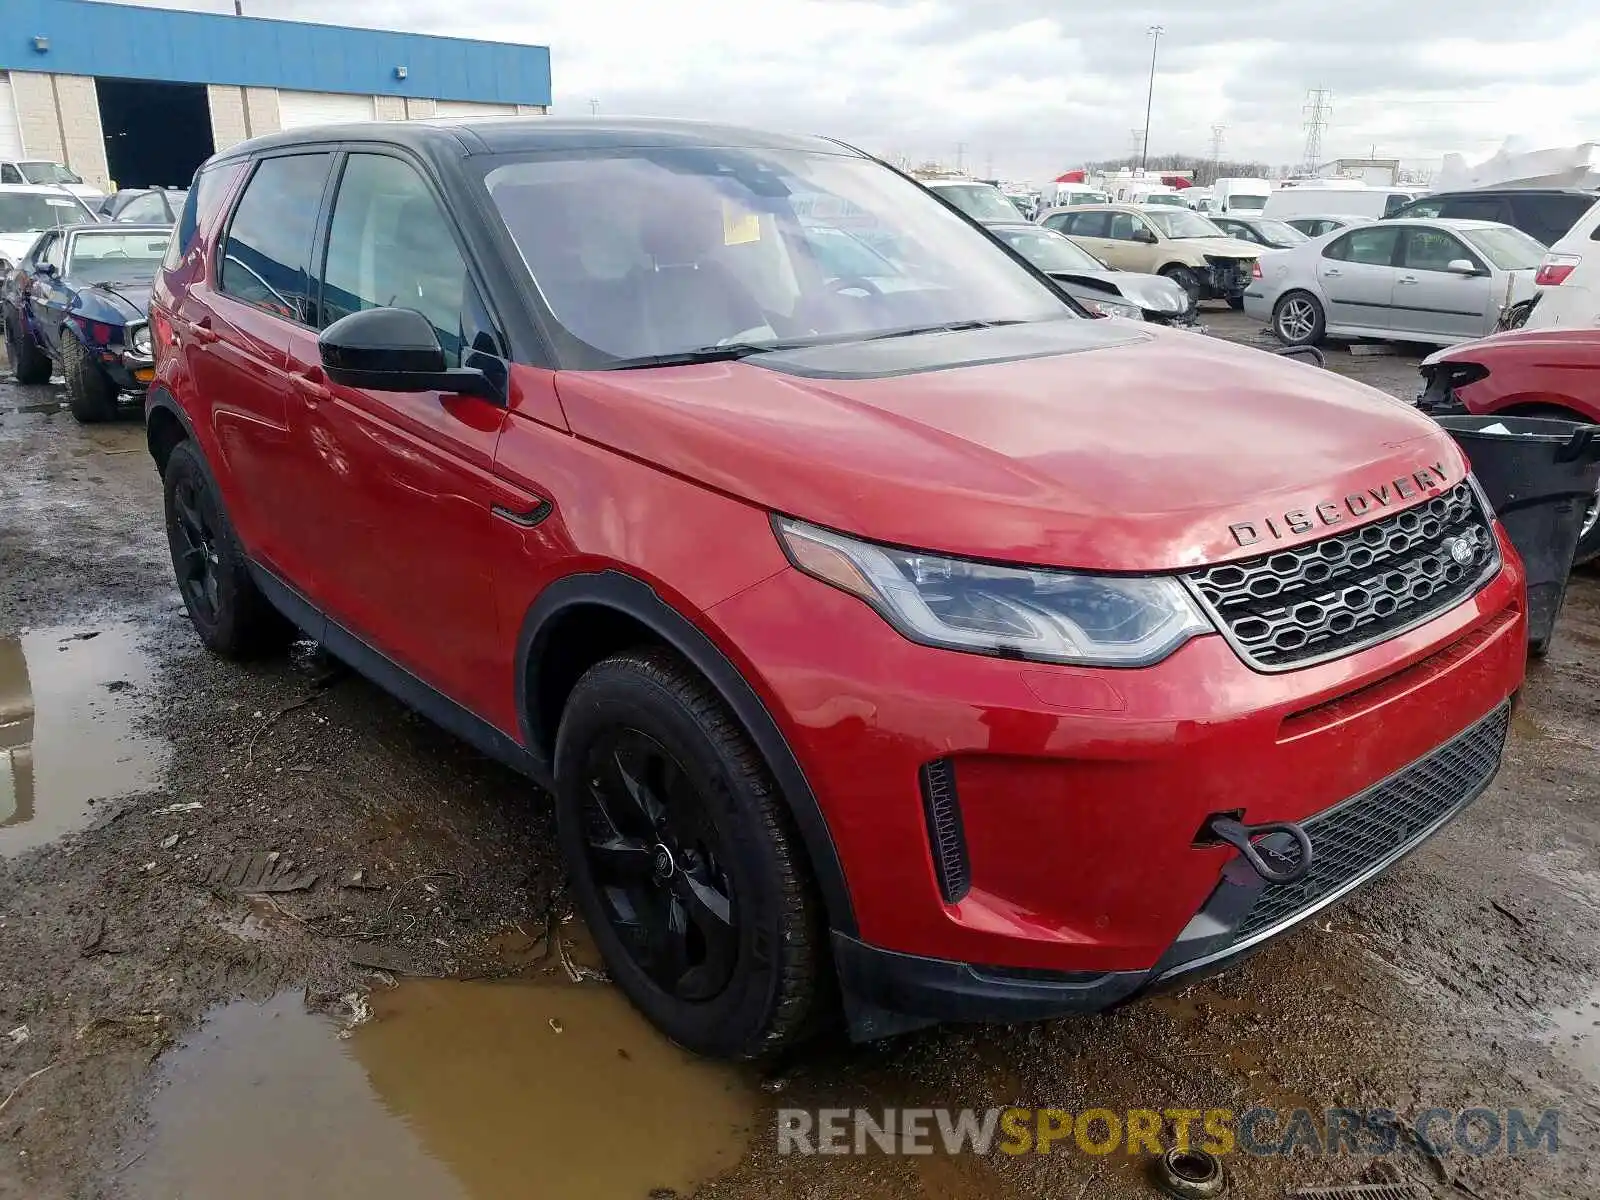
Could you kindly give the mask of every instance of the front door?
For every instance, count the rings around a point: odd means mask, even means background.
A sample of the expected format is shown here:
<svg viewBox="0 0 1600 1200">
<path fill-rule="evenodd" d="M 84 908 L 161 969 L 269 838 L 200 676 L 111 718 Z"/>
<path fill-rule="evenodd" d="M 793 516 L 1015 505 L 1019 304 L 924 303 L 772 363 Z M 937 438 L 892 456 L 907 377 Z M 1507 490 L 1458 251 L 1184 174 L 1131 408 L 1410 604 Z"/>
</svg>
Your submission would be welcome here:
<svg viewBox="0 0 1600 1200">
<path fill-rule="evenodd" d="M 255 557 L 301 591 L 316 594 L 314 540 L 325 525 L 319 514 L 324 503 L 305 479 L 305 458 L 291 437 L 288 350 L 293 332 L 307 327 L 310 311 L 309 269 L 313 238 L 333 156 L 326 153 L 263 158 L 248 180 L 223 234 L 208 280 L 192 283 L 175 316 L 174 327 L 195 388 L 197 422 L 208 426 L 215 441 L 216 469 L 223 477 L 230 518 Z"/>
<path fill-rule="evenodd" d="M 1109 238 L 1102 244 L 1108 248 L 1103 257 L 1108 264 L 1121 270 L 1151 272 L 1157 266 L 1152 260 L 1158 256 L 1156 232 L 1142 217 L 1134 213 L 1119 212 L 1111 214 Z M 1140 235 L 1148 239 L 1144 241 L 1136 240 Z"/>
<path fill-rule="evenodd" d="M 1399 226 L 1372 225 L 1360 227 L 1332 240 L 1317 259 L 1317 280 L 1326 304 L 1327 324 L 1332 325 L 1384 329 L 1390 328 L 1397 271 L 1393 264 L 1399 241 Z"/>
<path fill-rule="evenodd" d="M 27 299 L 32 325 L 37 332 L 39 340 L 54 358 L 59 359 L 61 331 L 71 296 L 64 282 L 66 234 L 53 232 L 43 240 L 35 256 L 37 266 L 44 269 L 35 270 L 30 279 Z"/>
<path fill-rule="evenodd" d="M 482 716 L 503 707 L 508 668 L 501 653 L 491 568 L 502 541 L 493 510 L 527 513 L 539 500 L 495 477 L 495 448 L 506 419 L 505 407 L 480 398 L 441 393 L 391 393 L 336 386 L 323 374 L 313 336 L 297 333 L 289 358 L 299 394 L 296 435 L 318 448 L 318 491 L 329 496 L 339 544 L 337 562 L 327 564 L 329 617 L 439 691 Z M 454 227 L 422 172 L 408 159 L 381 153 L 351 153 L 345 161 L 328 228 L 319 323 L 323 327 L 356 310 L 388 306 L 415 309 L 433 324 L 450 366 L 473 365 L 505 379 L 502 345 L 466 267 Z"/>
<path fill-rule="evenodd" d="M 1423 226 L 1410 226 L 1405 228 L 1394 295 L 1394 328 L 1411 333 L 1435 336 L 1446 342 L 1482 336 L 1493 329 L 1487 313 L 1495 302 L 1493 278 L 1480 257 L 1449 231 Z M 1449 262 L 1467 260 L 1482 274 L 1468 275 L 1447 270 Z"/>
</svg>

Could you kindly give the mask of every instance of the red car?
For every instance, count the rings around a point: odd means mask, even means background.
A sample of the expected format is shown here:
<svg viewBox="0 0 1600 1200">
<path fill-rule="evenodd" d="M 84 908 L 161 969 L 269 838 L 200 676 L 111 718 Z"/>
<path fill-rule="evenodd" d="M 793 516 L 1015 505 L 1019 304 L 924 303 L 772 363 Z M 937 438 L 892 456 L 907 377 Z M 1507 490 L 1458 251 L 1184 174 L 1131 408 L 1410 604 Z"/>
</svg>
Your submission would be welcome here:
<svg viewBox="0 0 1600 1200">
<path fill-rule="evenodd" d="M 907 177 L 842 145 L 693 123 L 530 120 L 298 129 L 231 147 L 199 171 L 154 296 L 159 368 L 146 411 L 177 578 L 199 637 L 226 657 L 268 652 L 298 628 L 436 720 L 551 790 L 575 895 L 619 987 L 672 1038 L 705 1054 L 751 1058 L 793 1041 L 825 1016 L 834 990 L 862 1038 L 940 1019 L 1021 1019 L 1104 1008 L 1236 958 L 1369 880 L 1454 817 L 1495 775 L 1525 660 L 1522 571 L 1449 438 L 1413 409 L 1332 374 L 1210 338 L 1086 315 L 1036 269 Z M 900 267 L 894 281 L 829 275 L 805 235 L 831 221 L 867 237 Z"/>
<path fill-rule="evenodd" d="M 1502 333 L 1442 350 L 1423 360 L 1424 389 L 1418 404 L 1432 414 L 1460 413 L 1557 418 L 1600 425 L 1600 329 L 1535 329 Z M 1600 558 L 1600 499 L 1587 509 L 1575 559 L 1578 564 Z"/>
</svg>

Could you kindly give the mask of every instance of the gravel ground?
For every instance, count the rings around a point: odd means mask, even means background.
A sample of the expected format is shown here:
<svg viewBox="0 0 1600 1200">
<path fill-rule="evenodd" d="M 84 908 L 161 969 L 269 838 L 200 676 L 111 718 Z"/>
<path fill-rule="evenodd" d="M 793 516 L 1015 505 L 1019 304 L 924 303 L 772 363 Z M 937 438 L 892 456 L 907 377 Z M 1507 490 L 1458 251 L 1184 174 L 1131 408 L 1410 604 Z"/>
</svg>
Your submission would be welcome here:
<svg viewBox="0 0 1600 1200">
<path fill-rule="evenodd" d="M 19 633 L 39 705 L 32 804 L 77 831 L 25 850 L 20 809 L 0 832 L 0 1035 L 0 1153 L 0 1196 L 444 1195 L 395 1187 L 323 1191 L 326 1176 L 294 1176 L 303 1123 L 270 1146 L 283 1176 L 178 1189 L 143 1174 L 148 1162 L 206 1158 L 161 1107 L 185 1087 L 180 1063 L 216 1004 L 284 997 L 352 1026 L 377 987 L 379 1021 L 351 1039 L 356 1057 L 376 1053 L 378 1033 L 422 1021 L 414 983 L 383 997 L 397 974 L 479 979 L 541 969 L 540 935 L 565 911 L 547 808 L 539 794 L 362 682 L 332 670 L 305 647 L 286 660 L 241 669 L 202 654 L 185 623 L 165 559 L 158 485 L 137 420 L 85 430 L 60 407 L 60 389 L 0 386 L 0 646 Z M 1408 1120 L 1426 1108 L 1561 1109 L 1561 1152 L 1511 1160 L 1499 1154 L 1230 1160 L 1234 1196 L 1277 1198 L 1287 1185 L 1401 1177 L 1459 1198 L 1600 1196 L 1600 1069 L 1593 1044 L 1600 952 L 1600 575 L 1578 575 L 1550 659 L 1534 666 L 1504 769 L 1492 790 L 1419 853 L 1355 897 L 1220 978 L 1101 1017 L 1018 1027 L 943 1028 L 860 1048 L 830 1037 L 762 1074 L 728 1071 L 724 1089 L 748 1097 L 742 1132 L 727 1133 L 715 1175 L 678 1190 L 704 1197 L 1130 1197 L 1154 1194 L 1127 1155 L 780 1157 L 772 1134 L 775 1107 L 1050 1105 L 1065 1108 L 1388 1107 Z M 484 1099 L 455 1104 L 450 1121 L 491 1121 L 491 1105 L 528 1103 L 536 1121 L 600 1064 L 577 1061 L 554 1083 L 531 1071 Z M 229 863 L 268 851 L 317 879 L 305 888 L 250 902 L 227 886 Z M 449 1165 L 464 1197 L 531 1195 L 527 1163 L 501 1176 L 476 1171 L 469 1143 L 436 1141 L 424 1149 Z M 1405 397 L 1415 392 L 1417 352 L 1358 358 L 1334 348 L 1328 365 Z M 573 1138 L 558 1148 L 565 1178 L 584 1179 L 585 1156 L 652 1158 L 651 1144 Z M 427 1090 L 440 1066 L 437 1032 L 398 1052 L 398 1073 Z M 1212 334 L 1252 343 L 1261 333 L 1236 313 L 1208 314 Z M 570 1026 L 609 988 L 589 982 L 563 997 Z M 518 1031 L 502 1007 L 470 1017 L 512 1046 Z M 599 1186 L 548 1194 L 631 1195 Z M 53 725 L 45 699 L 60 692 L 62 716 Z M 424 1121 L 403 1136 L 429 1138 Z"/>
</svg>

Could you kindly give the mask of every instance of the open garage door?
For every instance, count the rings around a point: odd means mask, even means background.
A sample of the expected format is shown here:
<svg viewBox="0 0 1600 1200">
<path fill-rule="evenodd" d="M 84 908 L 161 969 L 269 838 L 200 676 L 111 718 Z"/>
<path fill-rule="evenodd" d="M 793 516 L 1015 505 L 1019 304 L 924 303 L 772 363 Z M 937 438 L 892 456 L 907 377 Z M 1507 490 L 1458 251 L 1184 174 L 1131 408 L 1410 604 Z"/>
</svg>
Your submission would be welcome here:
<svg viewBox="0 0 1600 1200">
<path fill-rule="evenodd" d="M 20 159 L 25 157 L 9 75 L 0 71 L 0 160 L 9 159 Z"/>
<path fill-rule="evenodd" d="M 375 120 L 374 99 L 369 95 L 291 91 L 279 91 L 278 96 L 280 122 L 282 129 Z"/>
</svg>

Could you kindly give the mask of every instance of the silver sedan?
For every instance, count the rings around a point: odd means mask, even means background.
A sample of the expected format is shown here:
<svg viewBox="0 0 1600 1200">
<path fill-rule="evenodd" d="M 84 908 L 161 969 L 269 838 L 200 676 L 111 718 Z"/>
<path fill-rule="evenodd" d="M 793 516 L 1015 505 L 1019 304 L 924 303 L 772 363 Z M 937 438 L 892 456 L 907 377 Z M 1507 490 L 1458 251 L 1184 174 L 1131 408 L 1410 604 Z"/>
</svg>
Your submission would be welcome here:
<svg viewBox="0 0 1600 1200">
<path fill-rule="evenodd" d="M 1246 313 L 1268 323 L 1280 342 L 1293 346 L 1320 344 L 1325 337 L 1378 339 L 1448 345 L 1491 334 L 1503 308 L 1534 295 L 1533 279 L 1546 247 L 1512 227 L 1485 221 L 1436 219 L 1432 220 L 1385 220 L 1331 233 L 1291 249 L 1264 253 L 1243 301 Z"/>
</svg>

